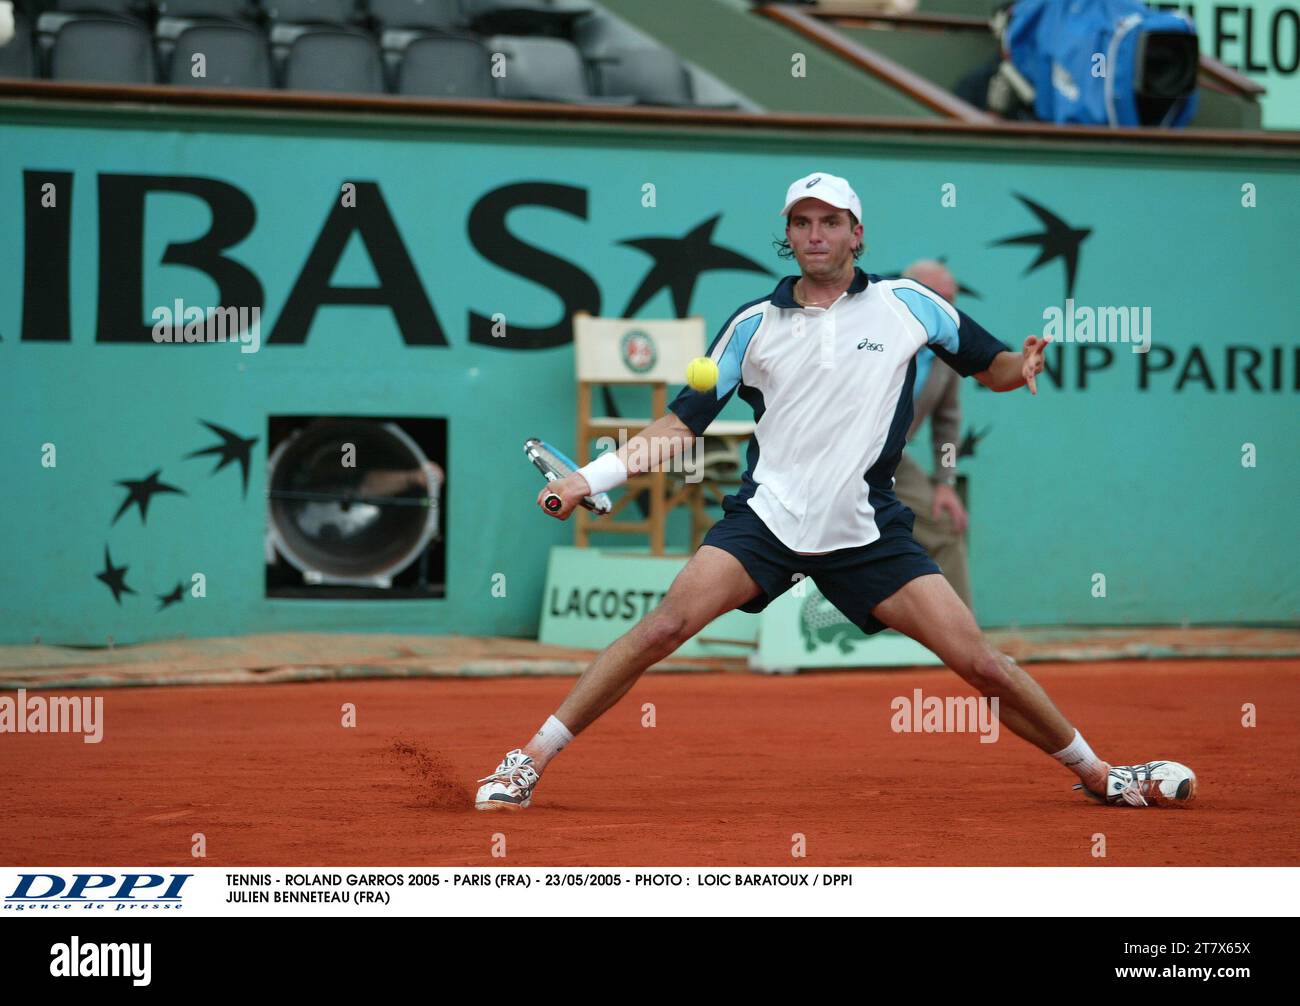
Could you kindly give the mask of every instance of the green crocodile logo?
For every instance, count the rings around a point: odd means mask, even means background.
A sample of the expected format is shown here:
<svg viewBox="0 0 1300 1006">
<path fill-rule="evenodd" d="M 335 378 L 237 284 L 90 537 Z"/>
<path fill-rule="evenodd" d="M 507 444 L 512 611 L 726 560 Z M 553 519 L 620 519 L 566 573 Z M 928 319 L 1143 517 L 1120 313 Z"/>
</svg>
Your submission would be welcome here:
<svg viewBox="0 0 1300 1006">
<path fill-rule="evenodd" d="M 866 638 L 864 633 L 850 621 L 814 587 L 808 585 L 808 595 L 800 606 L 800 632 L 807 651 L 812 652 L 820 646 L 837 646 L 842 654 L 850 654 L 856 645 Z"/>
</svg>

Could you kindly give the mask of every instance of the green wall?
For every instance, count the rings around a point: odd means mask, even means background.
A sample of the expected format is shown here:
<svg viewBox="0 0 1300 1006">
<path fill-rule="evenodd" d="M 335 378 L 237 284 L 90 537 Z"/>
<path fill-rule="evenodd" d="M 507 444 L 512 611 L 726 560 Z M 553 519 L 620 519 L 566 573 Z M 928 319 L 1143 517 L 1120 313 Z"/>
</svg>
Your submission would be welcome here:
<svg viewBox="0 0 1300 1006">
<path fill-rule="evenodd" d="M 525 327 L 565 326 L 565 302 L 546 284 L 577 289 L 576 306 L 621 314 L 655 263 L 631 239 L 682 239 L 714 220 L 711 242 L 771 272 L 709 267 L 709 251 L 678 246 L 665 260 L 685 281 L 683 311 L 662 288 L 637 312 L 646 318 L 701 313 L 713 332 L 739 304 L 764 295 L 787 268 L 771 250 L 786 184 L 815 168 L 849 176 L 865 204 L 869 271 L 890 272 L 921 256 L 943 255 L 973 292 L 959 306 L 1015 346 L 1066 293 L 1061 260 L 1030 271 L 1038 249 L 996 241 L 1042 229 L 1017 192 L 1090 234 L 1082 241 L 1074 297 L 1078 304 L 1150 306 L 1156 344 L 1146 358 L 1122 346 L 1080 386 L 1079 355 L 1100 366 L 1101 347 L 1066 346 L 1039 395 L 995 395 L 967 384 L 965 426 L 985 433 L 962 467 L 971 479 L 973 573 L 978 611 L 986 624 L 1277 621 L 1297 619 L 1296 364 L 1294 255 L 1300 226 L 1300 158 L 1235 150 L 1027 145 L 889 134 L 849 135 L 451 124 L 431 121 L 95 110 L 83 113 L 9 105 L 0 118 L 0 390 L 5 404 L 0 449 L 12 488 L 1 538 L 0 640 L 80 643 L 299 629 L 531 634 L 536 631 L 549 546 L 571 543 L 571 531 L 535 509 L 536 475 L 521 459 L 521 441 L 536 434 L 568 442 L 574 422 L 572 346 L 523 349 Z M 266 417 L 280 412 L 439 416 L 449 419 L 448 598 L 439 601 L 310 603 L 262 597 Z M 102 255 L 118 256 L 132 219 L 99 199 L 128 174 L 215 180 L 240 190 L 256 209 L 251 229 L 224 253 L 256 275 L 264 291 L 261 350 L 96 341 Z M 403 301 L 428 297 L 446 345 L 405 343 L 388 307 L 322 305 L 300 345 L 275 341 L 286 301 L 348 180 L 375 183 L 417 280 Z M 203 272 L 164 261 L 169 246 L 201 238 L 215 223 L 204 201 L 175 191 L 147 196 L 140 253 L 144 304 L 213 302 L 217 288 Z M 23 339 L 24 298 L 30 335 L 57 335 L 57 269 L 34 276 L 24 292 L 24 253 L 45 209 L 24 197 L 24 174 L 72 173 L 57 198 L 70 215 L 70 340 Z M 246 497 L 235 469 L 186 455 L 213 442 L 202 419 L 258 439 Z M 334 286 L 371 287 L 394 242 L 352 234 L 332 276 Z M 125 493 L 114 483 L 158 470 L 187 494 L 154 496 L 144 525 L 135 509 L 112 521 Z M 1225 373 L 1229 345 L 1262 352 L 1260 391 Z M 207 575 L 207 596 L 158 611 L 156 597 L 196 570 Z M 469 341 L 470 313 L 506 315 L 511 336 L 489 345 Z M 107 546 L 137 592 L 118 603 L 97 578 Z M 505 193 L 521 203 L 496 224 L 487 209 Z M 1140 361 L 1167 365 L 1139 388 Z M 1276 347 L 1283 363 L 1274 389 L 1267 366 Z M 1242 444 L 1255 444 L 1257 467 L 1242 468 Z M 40 465 L 45 443 L 57 446 L 57 468 Z M 1095 572 L 1107 576 L 1107 597 L 1091 596 Z M 1255 186 L 1257 208 L 1242 207 L 1244 183 Z M 493 574 L 506 574 L 506 597 L 493 596 Z M 646 183 L 655 185 L 656 206 L 642 205 Z M 956 206 L 941 205 L 947 184 L 955 186 Z"/>
</svg>

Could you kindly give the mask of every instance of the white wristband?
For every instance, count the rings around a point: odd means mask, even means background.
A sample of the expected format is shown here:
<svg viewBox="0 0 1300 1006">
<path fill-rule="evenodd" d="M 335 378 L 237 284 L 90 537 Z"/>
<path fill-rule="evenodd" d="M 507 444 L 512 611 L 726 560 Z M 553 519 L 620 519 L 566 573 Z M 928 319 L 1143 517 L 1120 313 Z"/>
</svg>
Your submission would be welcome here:
<svg viewBox="0 0 1300 1006">
<path fill-rule="evenodd" d="M 582 475 L 588 483 L 593 496 L 610 490 L 626 482 L 630 474 L 616 451 L 608 451 L 589 464 L 579 469 L 577 473 Z"/>
</svg>

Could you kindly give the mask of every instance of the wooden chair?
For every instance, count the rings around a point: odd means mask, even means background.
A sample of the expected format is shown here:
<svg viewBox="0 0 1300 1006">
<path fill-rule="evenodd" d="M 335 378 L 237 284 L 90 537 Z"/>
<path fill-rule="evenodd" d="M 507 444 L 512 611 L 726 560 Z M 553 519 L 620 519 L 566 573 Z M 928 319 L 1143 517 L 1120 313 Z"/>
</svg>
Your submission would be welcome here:
<svg viewBox="0 0 1300 1006">
<path fill-rule="evenodd" d="M 704 319 L 658 320 L 603 318 L 580 312 L 574 316 L 575 363 L 578 393 L 575 459 L 580 466 L 592 460 L 592 442 L 599 437 L 618 438 L 622 430 L 630 437 L 667 412 L 667 386 L 683 384 L 689 362 L 706 351 Z M 652 556 L 665 555 L 665 529 L 668 513 L 685 504 L 691 508 L 691 547 L 694 551 L 711 522 L 705 510 L 705 492 L 720 500 L 719 487 L 710 483 L 707 464 L 701 481 L 690 481 L 696 476 L 662 471 L 666 457 L 655 470 L 628 479 L 610 514 L 597 518 L 581 508 L 574 511 L 576 546 L 588 547 L 590 533 L 646 535 Z M 592 387 L 605 384 L 640 385 L 650 387 L 653 417 L 616 417 L 592 415 Z M 733 448 L 753 435 L 753 422 L 716 420 L 705 431 L 706 438 L 720 437 Z M 615 519 L 645 491 L 649 491 L 649 513 L 644 519 Z"/>
</svg>

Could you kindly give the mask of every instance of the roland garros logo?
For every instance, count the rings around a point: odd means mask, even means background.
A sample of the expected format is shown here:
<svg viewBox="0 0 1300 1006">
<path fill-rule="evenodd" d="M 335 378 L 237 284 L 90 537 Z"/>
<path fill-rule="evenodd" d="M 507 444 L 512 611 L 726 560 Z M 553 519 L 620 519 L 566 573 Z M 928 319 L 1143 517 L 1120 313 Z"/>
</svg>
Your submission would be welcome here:
<svg viewBox="0 0 1300 1006">
<path fill-rule="evenodd" d="M 622 338 L 620 346 L 623 361 L 634 373 L 644 373 L 652 369 L 657 361 L 657 351 L 653 340 L 649 334 L 641 330 L 629 330 Z"/>
</svg>

